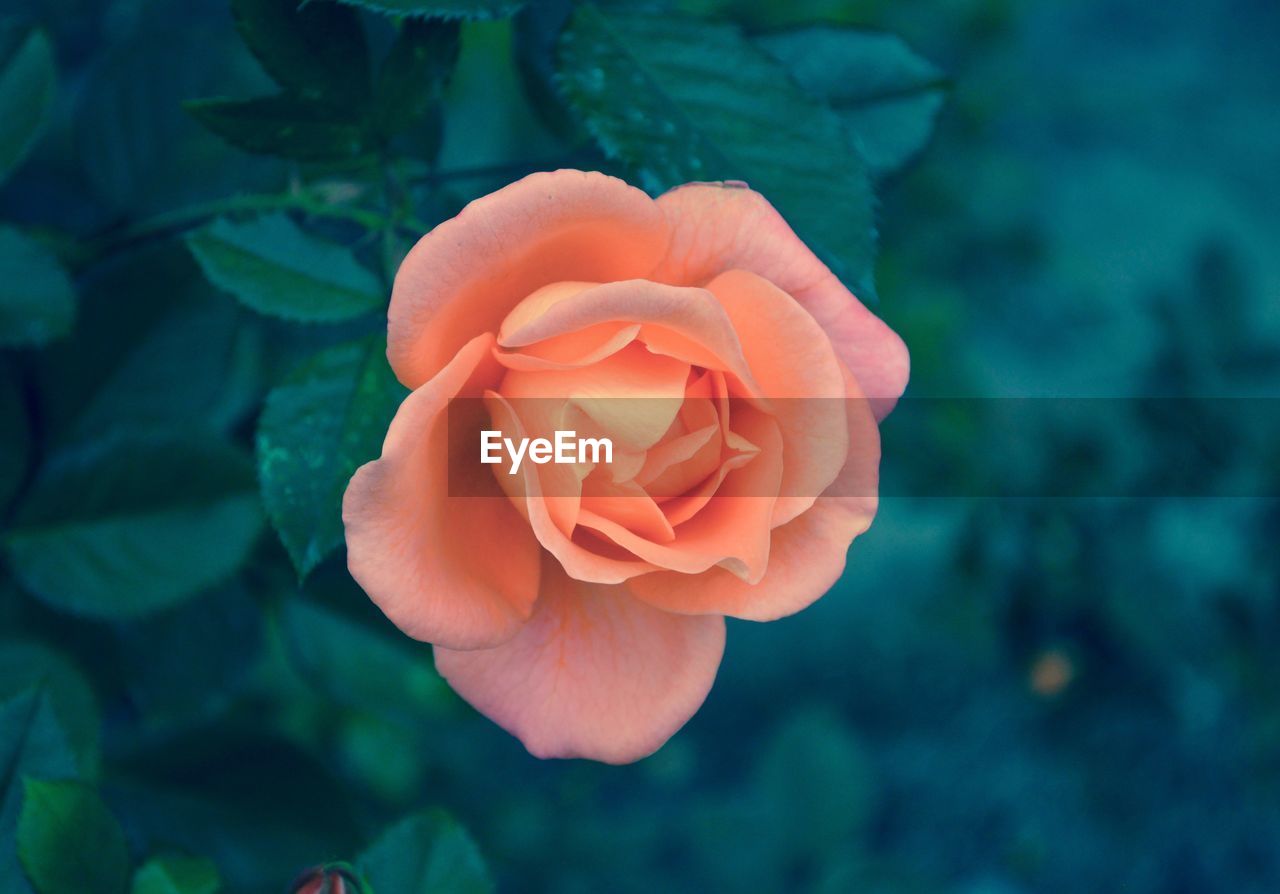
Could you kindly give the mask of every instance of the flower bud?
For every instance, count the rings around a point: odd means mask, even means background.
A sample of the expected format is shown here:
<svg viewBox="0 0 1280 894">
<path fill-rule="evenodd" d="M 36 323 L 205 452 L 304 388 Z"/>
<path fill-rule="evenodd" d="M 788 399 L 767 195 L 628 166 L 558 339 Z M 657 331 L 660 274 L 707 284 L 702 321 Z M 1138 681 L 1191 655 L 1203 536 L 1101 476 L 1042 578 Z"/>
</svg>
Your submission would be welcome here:
<svg viewBox="0 0 1280 894">
<path fill-rule="evenodd" d="M 356 874 L 347 863 L 331 863 L 303 870 L 288 889 L 289 894 L 363 894 L 363 888 Z"/>
</svg>

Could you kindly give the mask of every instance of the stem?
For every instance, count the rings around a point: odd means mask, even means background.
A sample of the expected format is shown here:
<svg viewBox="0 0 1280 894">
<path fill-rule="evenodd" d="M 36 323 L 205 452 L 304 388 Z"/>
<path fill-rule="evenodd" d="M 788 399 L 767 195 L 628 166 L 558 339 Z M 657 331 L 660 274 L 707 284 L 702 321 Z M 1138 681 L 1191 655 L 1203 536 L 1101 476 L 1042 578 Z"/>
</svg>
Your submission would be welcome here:
<svg viewBox="0 0 1280 894">
<path fill-rule="evenodd" d="M 311 215 L 351 221 L 371 230 L 380 230 L 389 224 L 387 218 L 375 211 L 329 204 L 305 193 L 286 193 L 282 194 L 248 195 L 216 200 L 162 213 L 139 222 L 105 232 L 81 245 L 77 250 L 73 266 L 84 266 L 105 255 L 134 243 L 173 231 L 187 229 L 213 217 L 234 213 L 279 210 L 295 210 Z"/>
<path fill-rule="evenodd" d="M 194 205 L 162 213 L 138 222 L 110 229 L 73 247 L 65 248 L 65 260 L 72 268 L 82 268 L 115 251 L 141 241 L 195 226 L 211 218 L 226 214 L 282 210 L 292 210 L 315 216 L 350 221 L 372 231 L 385 233 L 400 228 L 418 237 L 431 228 L 408 208 L 392 209 L 389 215 L 372 210 L 329 204 L 305 192 L 236 196 Z M 413 183 L 434 186 L 449 181 L 501 176 L 513 177 L 543 170 L 574 165 L 588 157 L 586 153 L 578 152 L 565 157 L 537 162 L 502 163 L 447 170 L 433 170 L 412 179 Z M 394 184 L 402 192 L 404 180 Z"/>
</svg>

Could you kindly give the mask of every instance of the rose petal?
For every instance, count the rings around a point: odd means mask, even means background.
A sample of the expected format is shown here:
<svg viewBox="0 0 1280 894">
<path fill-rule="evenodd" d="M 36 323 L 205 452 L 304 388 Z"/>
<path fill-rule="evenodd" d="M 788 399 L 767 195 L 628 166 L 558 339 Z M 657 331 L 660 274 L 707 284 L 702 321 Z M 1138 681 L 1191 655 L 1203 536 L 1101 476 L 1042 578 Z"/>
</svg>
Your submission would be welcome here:
<svg viewBox="0 0 1280 894">
<path fill-rule="evenodd" d="M 647 276 L 664 253 L 669 234 L 663 214 L 646 194 L 618 180 L 598 173 L 565 170 L 531 175 L 469 204 L 458 216 L 437 226 L 413 247 L 397 272 L 389 310 L 388 357 L 399 379 L 412 389 L 429 380 L 475 333 L 497 330 L 503 318 L 525 297 L 547 284 L 564 281 L 610 282 Z"/>
<path fill-rule="evenodd" d="M 505 449 L 499 462 L 491 467 L 499 486 L 522 514 L 529 518 L 525 475 L 536 479 L 541 506 L 552 523 L 567 538 L 571 537 L 578 520 L 582 481 L 590 471 L 580 469 L 577 463 L 567 465 L 552 463 L 539 466 L 525 456 L 516 474 L 511 473 L 513 461 Z M 570 430 L 572 424 L 565 421 L 569 409 L 564 402 L 540 399 L 521 401 L 518 422 L 513 428 L 509 420 L 514 408 L 495 391 L 486 390 L 484 400 L 490 419 L 490 430 L 498 431 L 500 437 L 517 443 L 524 438 L 544 437 L 551 439 L 557 429 Z"/>
<path fill-rule="evenodd" d="M 676 528 L 674 541 L 660 543 L 647 539 L 609 518 L 604 518 L 584 509 L 579 516 L 579 525 L 597 531 L 614 543 L 653 565 L 691 575 L 695 575 L 717 564 L 752 582 L 760 580 L 769 564 L 770 522 L 782 472 L 782 443 L 776 422 L 760 410 L 742 411 L 733 425 L 740 435 L 759 447 L 759 452 L 724 476 L 723 481 L 697 513 Z M 663 505 L 665 510 L 677 501 Z"/>
<path fill-rule="evenodd" d="M 715 297 L 706 290 L 676 287 L 635 279 L 583 288 L 581 283 L 561 284 L 530 296 L 503 323 L 498 343 L 507 348 L 524 347 L 610 322 L 643 324 L 640 337 L 654 353 L 675 357 L 687 363 L 731 372 L 754 394 L 753 378 L 732 323 Z"/>
<path fill-rule="evenodd" d="M 578 281 L 557 281 L 544 286 L 524 297 L 505 315 L 498 330 L 498 344 L 504 347 L 522 343 L 510 341 L 512 335 L 541 317 L 558 304 L 584 291 L 598 287 L 601 283 Z"/>
<path fill-rule="evenodd" d="M 343 509 L 350 573 L 371 598 L 400 629 L 414 638 L 461 649 L 491 646 L 510 638 L 530 615 L 538 590 L 540 548 L 527 523 L 502 495 L 487 468 L 480 470 L 472 454 L 477 443 L 449 426 L 448 402 L 455 396 L 473 396 L 503 372 L 491 357 L 492 334 L 473 338 L 436 377 L 410 394 L 399 409 L 387 433 L 380 459 L 358 468 L 345 493 Z M 502 542 L 503 562 L 494 562 L 476 543 Z M 468 496 L 450 496 L 450 473 L 454 484 Z"/>
<path fill-rule="evenodd" d="M 730 616 L 754 621 L 769 621 L 795 613 L 822 597 L 843 573 L 849 544 L 869 527 L 876 512 L 880 446 L 879 431 L 869 402 L 863 398 L 851 373 L 845 369 L 846 384 L 849 391 L 849 457 L 839 477 L 825 495 L 818 498 L 812 507 L 795 519 L 772 531 L 768 569 L 754 587 L 721 567 L 694 576 L 662 571 L 635 577 L 626 586 L 639 598 L 667 611 Z"/>
<path fill-rule="evenodd" d="M 584 414 L 598 425 L 601 432 L 614 440 L 615 445 L 628 449 L 646 449 L 656 443 L 669 428 L 681 406 L 689 373 L 689 364 L 671 358 L 651 354 L 641 345 L 633 344 L 589 367 L 536 371 L 510 370 L 497 390 L 515 407 L 521 418 L 526 418 L 534 405 L 562 401 Z M 554 432 L 534 432 L 539 436 L 551 438 Z"/>
<path fill-rule="evenodd" d="M 707 287 L 721 302 L 737 330 L 748 362 L 780 426 L 786 458 L 781 493 L 772 524 L 783 525 L 804 511 L 835 480 L 845 462 L 848 450 L 845 398 L 846 390 L 841 365 L 827 336 L 810 315 L 782 290 L 758 275 L 734 269 L 715 277 Z"/>
<path fill-rule="evenodd" d="M 646 488 L 658 499 L 674 497 L 683 494 L 715 471 L 721 453 L 720 426 L 716 419 L 699 429 L 666 439 L 647 451 L 642 466 L 634 477 L 636 483 Z"/>
<path fill-rule="evenodd" d="M 525 462 L 516 476 L 503 476 L 503 488 L 525 517 L 539 543 L 559 561 L 565 570 L 575 579 L 599 583 L 615 584 L 654 568 L 651 564 L 626 555 L 604 555 L 585 546 L 575 538 L 572 528 L 567 531 L 557 524 L 552 512 L 555 500 L 568 501 L 569 497 L 546 497 L 536 465 Z M 503 396 L 493 393 L 488 396 L 493 426 L 514 438 L 529 436 L 521 420 L 511 405 Z"/>
<path fill-rule="evenodd" d="M 637 324 L 606 323 L 554 338 L 517 350 L 496 350 L 495 356 L 499 363 L 510 369 L 530 371 L 579 368 L 591 365 L 615 354 L 636 340 L 642 328 Z"/>
<path fill-rule="evenodd" d="M 515 637 L 496 648 L 477 651 L 435 650 L 436 667 L 460 696 L 518 738 L 536 757 L 581 757 L 617 764 L 635 761 L 654 752 L 685 724 L 707 697 L 723 653 L 725 632 L 723 618 L 682 616 L 659 611 L 629 596 L 623 588 L 586 584 L 569 578 L 552 562 L 544 567 L 542 592 L 532 617 Z"/>
<path fill-rule="evenodd" d="M 607 474 L 596 473 L 588 477 L 584 482 L 581 510 L 597 517 L 606 518 L 641 537 L 659 543 L 668 543 L 675 539 L 675 533 L 663 511 L 641 487 L 633 482 L 617 483 Z"/>
<path fill-rule="evenodd" d="M 724 615 L 754 621 L 774 620 L 798 612 L 823 596 L 842 575 L 849 545 L 857 534 L 870 525 L 871 515 L 852 515 L 843 501 L 823 497 L 807 511 L 784 526 L 773 529 L 767 570 L 757 583 L 751 584 L 723 568 L 713 568 L 697 576 L 661 570 L 636 577 L 625 584 L 637 598 L 665 611 L 714 616 Z"/>
<path fill-rule="evenodd" d="M 692 488 L 677 496 L 659 503 L 671 526 L 681 525 L 690 520 L 709 504 L 729 473 L 751 461 L 759 450 L 752 445 L 753 451 L 732 452 L 720 462 L 713 472 Z M 771 518 L 765 521 L 771 524 Z"/>
<path fill-rule="evenodd" d="M 673 233 L 670 251 L 652 278 L 677 285 L 704 285 L 726 270 L 739 269 L 756 273 L 799 301 L 824 328 L 841 359 L 850 367 L 879 417 L 885 417 L 905 388 L 909 373 L 909 355 L 900 338 L 854 297 L 798 237 L 764 197 L 745 187 L 713 183 L 694 183 L 673 189 L 656 200 L 671 223 Z"/>
</svg>

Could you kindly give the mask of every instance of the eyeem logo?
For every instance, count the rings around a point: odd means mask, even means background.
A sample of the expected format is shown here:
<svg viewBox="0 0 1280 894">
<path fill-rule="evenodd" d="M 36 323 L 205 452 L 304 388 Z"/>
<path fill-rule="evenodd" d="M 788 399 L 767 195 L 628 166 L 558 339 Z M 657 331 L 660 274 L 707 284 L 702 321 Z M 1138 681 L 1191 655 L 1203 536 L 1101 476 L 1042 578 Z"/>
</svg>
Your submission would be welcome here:
<svg viewBox="0 0 1280 894">
<path fill-rule="evenodd" d="M 516 475 L 526 455 L 533 463 L 541 465 L 550 462 L 558 464 L 595 463 L 612 463 L 613 452 L 611 438 L 577 438 L 575 431 L 556 431 L 554 441 L 544 438 L 522 438 L 517 441 L 502 436 L 501 431 L 481 430 L 480 455 L 482 464 L 497 464 L 503 462 L 503 448 L 511 461 L 510 475 Z"/>
</svg>

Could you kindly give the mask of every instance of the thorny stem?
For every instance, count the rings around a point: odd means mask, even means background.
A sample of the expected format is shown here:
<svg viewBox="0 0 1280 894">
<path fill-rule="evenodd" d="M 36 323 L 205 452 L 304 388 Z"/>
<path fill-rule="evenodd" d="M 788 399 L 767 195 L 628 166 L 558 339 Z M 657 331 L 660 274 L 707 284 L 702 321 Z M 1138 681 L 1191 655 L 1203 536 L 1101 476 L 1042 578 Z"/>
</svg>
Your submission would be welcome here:
<svg viewBox="0 0 1280 894">
<path fill-rule="evenodd" d="M 320 217 L 350 221 L 371 230 L 380 230 L 388 224 L 387 218 L 378 212 L 328 203 L 310 194 L 297 192 L 291 193 L 236 196 L 193 205 L 160 214 L 120 228 L 113 228 L 75 247 L 71 266 L 83 267 L 112 252 L 144 240 L 171 232 L 185 230 L 218 215 L 246 212 L 281 210 L 293 210 Z"/>
<path fill-rule="evenodd" d="M 193 205 L 159 214 L 132 224 L 111 228 L 83 242 L 59 246 L 68 264 L 77 269 L 85 267 L 115 251 L 148 239 L 187 229 L 223 214 L 280 210 L 292 210 L 319 217 L 350 221 L 376 233 L 393 234 L 398 228 L 418 237 L 431 229 L 405 206 L 403 195 L 404 179 L 397 177 L 394 185 L 384 181 L 384 190 L 397 193 L 395 205 L 388 194 L 386 212 L 329 203 L 314 195 L 303 191 L 235 196 Z M 492 176 L 514 176 L 560 166 L 570 166 L 582 160 L 577 154 L 540 162 L 508 163 L 430 171 L 409 181 L 432 186 L 451 181 L 482 178 Z"/>
</svg>

